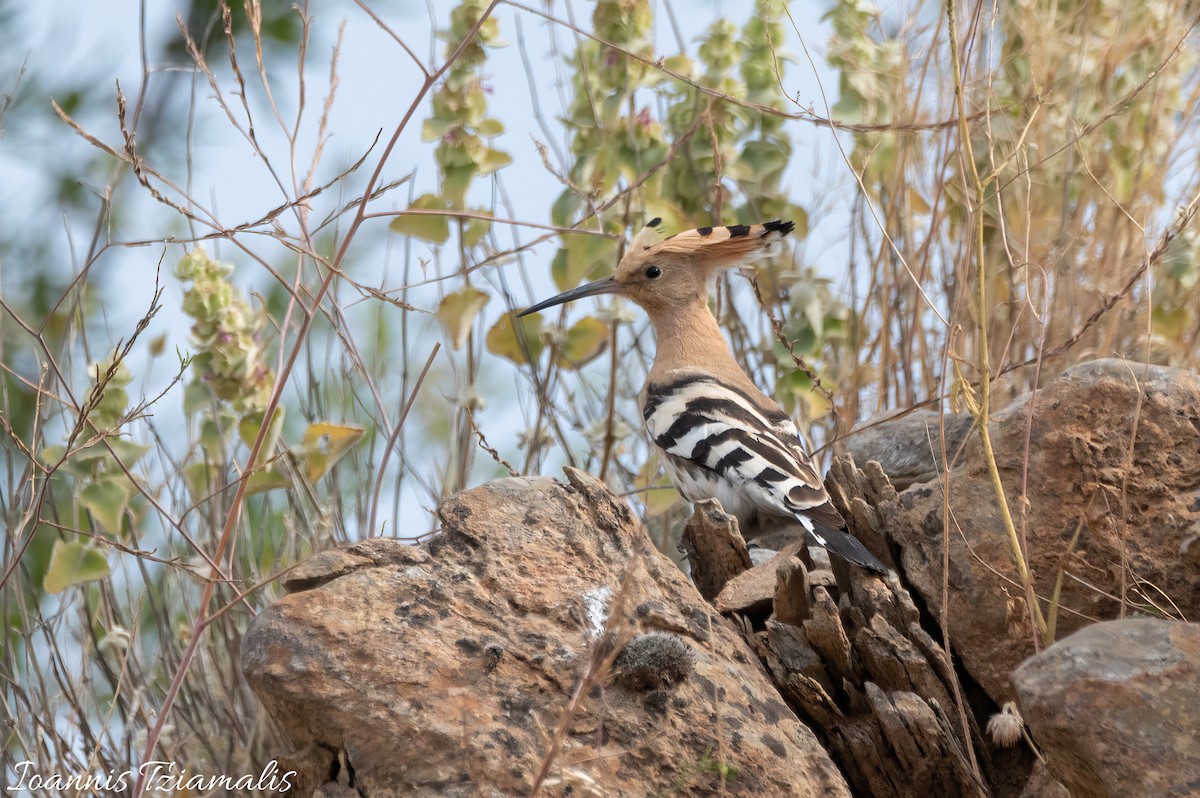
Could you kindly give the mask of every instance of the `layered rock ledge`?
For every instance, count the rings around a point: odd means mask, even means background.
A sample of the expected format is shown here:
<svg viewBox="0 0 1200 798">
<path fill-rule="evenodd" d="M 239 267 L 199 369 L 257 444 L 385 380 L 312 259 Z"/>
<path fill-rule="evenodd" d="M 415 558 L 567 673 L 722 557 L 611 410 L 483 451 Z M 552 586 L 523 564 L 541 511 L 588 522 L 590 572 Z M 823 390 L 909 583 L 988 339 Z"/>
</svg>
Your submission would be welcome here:
<svg viewBox="0 0 1200 798">
<path fill-rule="evenodd" d="M 849 444 L 855 459 L 837 457 L 826 484 L 854 533 L 897 572 L 886 580 L 832 563 L 797 541 L 755 566 L 735 525 L 715 503 L 701 503 L 682 534 L 694 583 L 652 545 L 625 503 L 588 475 L 568 469 L 566 484 L 545 478 L 499 480 L 457 495 L 440 507 L 441 534 L 419 547 L 377 538 L 319 554 L 284 579 L 288 595 L 256 618 L 243 641 L 246 678 L 294 748 L 280 763 L 301 773 L 298 795 L 528 796 L 616 796 L 686 795 L 1046 798 L 1200 794 L 1197 626 L 1185 621 L 1200 616 L 1200 381 L 1195 374 L 1110 360 L 1079 365 L 993 415 L 991 430 L 1002 481 L 1017 514 L 1040 604 L 1055 619 L 1058 643 L 1048 647 L 1031 626 L 989 475 L 969 419 L 916 414 L 884 423 Z M 983 728 L 1003 704 L 1013 747 L 1000 746 Z"/>
</svg>

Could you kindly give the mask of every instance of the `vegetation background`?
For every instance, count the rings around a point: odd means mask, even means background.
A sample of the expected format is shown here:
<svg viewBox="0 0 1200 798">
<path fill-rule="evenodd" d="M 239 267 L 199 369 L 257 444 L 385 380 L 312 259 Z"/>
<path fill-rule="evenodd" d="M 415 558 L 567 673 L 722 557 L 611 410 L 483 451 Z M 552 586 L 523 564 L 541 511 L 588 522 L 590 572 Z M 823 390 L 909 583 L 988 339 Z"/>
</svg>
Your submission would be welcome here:
<svg viewBox="0 0 1200 798">
<path fill-rule="evenodd" d="M 653 347 L 644 317 L 618 302 L 586 303 L 517 322 L 510 311 L 611 270 L 630 230 L 659 215 L 670 230 L 780 218 L 797 220 L 794 248 L 747 281 L 735 275 L 719 284 L 714 306 L 740 361 L 809 431 L 823 458 L 868 418 L 918 407 L 986 414 L 1075 362 L 1103 355 L 1196 368 L 1200 310 L 1195 232 L 1199 90 L 1193 3 L 1086 0 L 909 4 L 885 11 L 855 0 L 789 6 L 781 0 L 711 6 L 641 0 L 529 4 L 473 0 L 397 10 L 362 0 L 342 5 L 179 0 L 177 24 L 143 2 L 112 45 L 138 51 L 140 74 L 117 84 L 103 52 L 78 53 L 57 71 L 28 49 L 29 31 L 44 28 L 40 48 L 62 46 L 67 17 L 0 2 L 0 203 L 0 517 L 4 526 L 0 595 L 6 630 L 0 662 L 0 755 L 10 784 L 16 763 L 31 759 L 42 773 L 120 772 L 157 757 L 198 773 L 257 773 L 281 746 L 238 674 L 239 636 L 256 611 L 278 596 L 277 576 L 315 551 L 369 535 L 427 536 L 439 499 L 505 473 L 554 473 L 564 463 L 590 470 L 632 501 L 666 553 L 685 510 L 640 436 L 636 401 Z M 347 117 L 339 107 L 342 58 L 372 62 L 370 101 Z M 996 487 L 1019 563 L 1022 496 L 1006 495 Z"/>
</svg>

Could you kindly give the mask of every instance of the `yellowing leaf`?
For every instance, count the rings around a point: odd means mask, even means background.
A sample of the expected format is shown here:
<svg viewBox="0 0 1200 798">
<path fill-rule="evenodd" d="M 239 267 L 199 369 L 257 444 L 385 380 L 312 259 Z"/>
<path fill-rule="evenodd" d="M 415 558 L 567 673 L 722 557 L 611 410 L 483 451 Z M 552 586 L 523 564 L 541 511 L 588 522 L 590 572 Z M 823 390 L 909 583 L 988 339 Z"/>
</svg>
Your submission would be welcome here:
<svg viewBox="0 0 1200 798">
<path fill-rule="evenodd" d="M 48 568 L 44 577 L 43 586 L 47 593 L 54 594 L 60 593 L 70 586 L 103 578 L 109 574 L 110 570 L 104 554 L 92 545 L 79 541 L 66 542 L 60 539 L 55 541 Z"/>
<path fill-rule="evenodd" d="M 121 530 L 121 522 L 131 494 L 128 483 L 122 478 L 101 479 L 84 486 L 80 493 L 80 502 L 91 514 L 104 530 L 113 535 L 119 534 Z"/>
<path fill-rule="evenodd" d="M 567 330 L 558 359 L 559 365 L 564 367 L 579 368 L 594 359 L 602 353 L 608 340 L 609 326 L 597 318 L 589 316 L 583 318 Z"/>
<path fill-rule="evenodd" d="M 487 333 L 485 342 L 488 351 L 506 358 L 519 365 L 536 361 L 540 355 L 544 345 L 539 334 L 542 326 L 540 314 L 535 314 L 517 319 L 514 313 L 510 312 L 503 315 Z"/>
<path fill-rule="evenodd" d="M 488 294 L 472 287 L 468 287 L 447 295 L 443 298 L 434 314 L 445 330 L 453 349 L 458 350 L 464 346 L 475 318 L 491 298 Z"/>
<path fill-rule="evenodd" d="M 1185 305 L 1167 310 L 1157 305 L 1152 308 L 1151 317 L 1154 331 L 1159 334 L 1171 339 L 1180 339 L 1188 325 L 1190 318 L 1189 310 Z"/>
<path fill-rule="evenodd" d="M 631 484 L 640 492 L 640 496 L 645 506 L 645 516 L 647 520 L 661 515 L 678 505 L 683 500 L 665 473 L 661 471 L 657 456 L 651 456 Z"/>
<path fill-rule="evenodd" d="M 394 232 L 415 237 L 436 244 L 444 244 L 449 237 L 448 218 L 444 215 L 417 213 L 399 215 L 390 222 L 389 228 Z M 424 194 L 414 201 L 408 210 L 425 211 L 445 211 L 447 206 L 444 198 L 430 194 Z"/>
<path fill-rule="evenodd" d="M 326 422 L 315 422 L 309 426 L 305 433 L 298 453 L 300 457 L 306 477 L 310 482 L 315 483 L 329 471 L 365 434 L 364 428 L 351 425 L 339 425 Z"/>
</svg>

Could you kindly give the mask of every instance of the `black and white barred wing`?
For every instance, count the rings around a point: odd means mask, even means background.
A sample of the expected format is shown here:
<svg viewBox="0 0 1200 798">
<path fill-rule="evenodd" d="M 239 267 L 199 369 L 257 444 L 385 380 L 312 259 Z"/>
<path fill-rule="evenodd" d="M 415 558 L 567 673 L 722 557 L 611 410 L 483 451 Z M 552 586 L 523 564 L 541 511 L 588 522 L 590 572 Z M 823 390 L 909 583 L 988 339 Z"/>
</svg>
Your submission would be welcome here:
<svg viewBox="0 0 1200 798">
<path fill-rule="evenodd" d="M 879 571 L 883 566 L 854 538 L 841 530 L 843 520 L 834 508 L 811 461 L 805 453 L 793 422 L 780 408 L 764 408 L 742 392 L 706 375 L 688 375 L 664 384 L 648 386 L 642 413 L 652 441 L 667 457 L 673 479 L 685 498 L 694 501 L 715 496 L 730 513 L 743 518 L 754 515 L 795 518 L 824 546 L 850 562 Z"/>
</svg>

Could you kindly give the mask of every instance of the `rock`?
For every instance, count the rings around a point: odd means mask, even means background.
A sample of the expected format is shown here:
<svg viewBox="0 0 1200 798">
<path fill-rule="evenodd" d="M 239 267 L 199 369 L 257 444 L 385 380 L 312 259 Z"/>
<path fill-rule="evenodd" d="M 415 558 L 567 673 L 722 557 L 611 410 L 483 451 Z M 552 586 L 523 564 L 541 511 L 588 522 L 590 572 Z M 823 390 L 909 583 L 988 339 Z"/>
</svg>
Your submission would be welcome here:
<svg viewBox="0 0 1200 798">
<path fill-rule="evenodd" d="M 1093 624 L 1026 660 L 1014 673 L 1013 681 L 1025 721 L 1045 756 L 1049 773 L 1076 798 L 1119 796 L 1195 796 L 1200 789 L 1200 625 L 1154 619 L 1127 619 Z"/>
<path fill-rule="evenodd" d="M 387 540 L 371 540 L 316 557 L 289 578 L 291 593 L 257 616 L 244 638 L 242 662 L 247 681 L 292 743 L 304 774 L 338 774 L 364 796 L 527 796 L 549 756 L 545 795 L 641 796 L 674 793 L 739 795 L 850 796 L 848 786 L 815 736 L 784 703 L 732 625 L 711 609 L 671 561 L 655 550 L 624 504 L 593 478 L 568 469 L 569 486 L 546 478 L 499 480 L 455 496 L 440 507 L 441 533 L 418 548 Z M 337 793 L 313 775 L 295 794 Z"/>
<path fill-rule="evenodd" d="M 1071 798 L 1069 791 L 1060 783 L 1052 778 L 1048 770 L 1041 760 L 1035 760 L 1031 774 L 1018 798 Z"/>
<path fill-rule="evenodd" d="M 806 566 L 798 556 L 793 556 L 784 561 L 776 569 L 776 583 L 773 600 L 773 608 L 776 619 L 783 623 L 799 626 L 811 615 L 810 598 L 810 583 Z"/>
<path fill-rule="evenodd" d="M 776 553 L 772 558 L 736 575 L 725 584 L 713 602 L 717 610 L 722 613 L 730 613 L 734 612 L 754 618 L 760 618 L 770 614 L 777 586 L 779 568 L 800 553 L 804 547 L 803 542 L 797 542 Z"/>
<path fill-rule="evenodd" d="M 931 481 L 942 471 L 943 425 L 945 450 L 952 460 L 965 443 L 973 425 L 973 418 L 968 413 L 946 413 L 944 420 L 937 411 L 926 409 L 917 409 L 870 420 L 858 425 L 842 439 L 847 451 L 857 463 L 878 462 L 894 486 L 901 491 L 913 484 Z"/>
<path fill-rule="evenodd" d="M 1200 617 L 1200 571 L 1188 546 L 1200 529 L 1200 376 L 1176 369 L 1103 359 L 1071 368 L 1033 395 L 1026 395 L 993 416 L 990 431 L 1009 505 L 1027 540 L 1028 563 L 1044 612 L 1060 572 L 1066 570 L 1057 620 L 1059 638 L 1096 619 L 1111 619 L 1121 615 L 1120 594 L 1126 589 L 1127 609 Z M 949 632 L 952 645 L 968 671 L 998 705 L 1012 697 L 1009 675 L 1034 649 L 1035 637 L 978 439 L 973 433 L 949 475 Z M 942 620 L 944 477 L 907 488 L 884 512 L 887 534 L 902 552 L 902 572 L 938 622 Z M 1033 416 L 1029 434 L 1027 515 L 1022 525 L 1020 497 L 1029 411 Z"/>
<path fill-rule="evenodd" d="M 751 567 L 751 561 L 746 542 L 741 534 L 736 520 L 725 513 L 718 500 L 710 499 L 695 503 L 693 514 L 686 523 L 680 541 L 682 550 L 687 554 L 692 581 L 702 596 L 711 602 L 730 580 Z"/>
<path fill-rule="evenodd" d="M 819 733 L 856 794 L 882 798 L 923 795 L 981 798 L 988 793 L 973 758 L 978 732 L 972 724 L 966 734 L 951 695 L 953 676 L 941 647 L 920 627 L 920 612 L 898 579 L 835 565 L 839 581 L 813 578 L 824 571 L 808 572 L 795 556 L 783 553 L 774 564 L 759 565 L 728 583 L 718 602 L 745 580 L 745 596 L 773 598 L 774 615 L 760 627 L 755 622 L 759 601 L 737 601 L 742 632 L 766 666 L 791 707 Z M 896 503 L 896 494 L 876 462 L 860 470 L 848 456 L 836 459 L 826 486 L 852 532 L 887 562 L 882 531 L 888 509 Z M 749 584 L 774 573 L 775 590 Z"/>
</svg>

